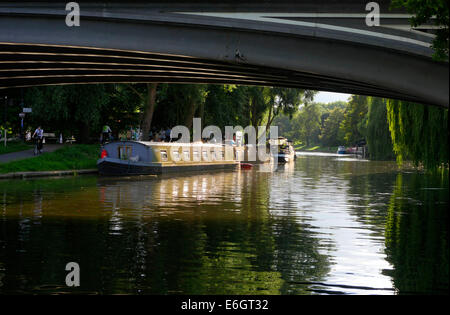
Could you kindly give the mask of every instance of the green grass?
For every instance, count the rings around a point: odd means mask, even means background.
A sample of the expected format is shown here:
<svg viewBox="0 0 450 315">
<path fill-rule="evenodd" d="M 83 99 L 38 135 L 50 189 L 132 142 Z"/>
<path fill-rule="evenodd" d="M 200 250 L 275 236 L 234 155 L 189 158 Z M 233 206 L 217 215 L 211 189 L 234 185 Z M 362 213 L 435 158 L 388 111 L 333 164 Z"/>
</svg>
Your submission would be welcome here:
<svg viewBox="0 0 450 315">
<path fill-rule="evenodd" d="M 99 145 L 88 145 L 78 144 L 76 145 L 69 145 L 50 153 L 45 153 L 39 156 L 22 160 L 5 163 L 0 164 L 0 173 L 22 172 L 33 171 L 71 170 L 80 169 L 89 169 L 96 168 L 96 162 L 99 157 Z"/>
<path fill-rule="evenodd" d="M 0 141 L 0 154 L 3 154 L 15 152 L 27 150 L 33 148 L 33 146 L 31 145 L 26 144 L 22 142 L 7 142 L 7 144 L 5 148 L 4 144 L 5 143 Z"/>
</svg>

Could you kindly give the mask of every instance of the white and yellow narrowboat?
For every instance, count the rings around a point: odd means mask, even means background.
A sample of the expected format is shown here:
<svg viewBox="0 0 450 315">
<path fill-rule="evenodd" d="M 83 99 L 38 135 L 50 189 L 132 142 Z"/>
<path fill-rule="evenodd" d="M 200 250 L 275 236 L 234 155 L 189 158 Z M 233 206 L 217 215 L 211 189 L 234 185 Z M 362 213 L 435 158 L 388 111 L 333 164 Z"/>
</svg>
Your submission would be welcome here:
<svg viewBox="0 0 450 315">
<path fill-rule="evenodd" d="M 147 175 L 178 172 L 185 171 L 199 171 L 215 169 L 234 169 L 239 165 L 239 161 L 236 161 L 233 147 L 228 145 L 205 143 L 149 142 L 139 141 L 118 141 L 105 144 L 102 148 L 100 158 L 97 162 L 98 170 L 101 175 Z"/>
</svg>

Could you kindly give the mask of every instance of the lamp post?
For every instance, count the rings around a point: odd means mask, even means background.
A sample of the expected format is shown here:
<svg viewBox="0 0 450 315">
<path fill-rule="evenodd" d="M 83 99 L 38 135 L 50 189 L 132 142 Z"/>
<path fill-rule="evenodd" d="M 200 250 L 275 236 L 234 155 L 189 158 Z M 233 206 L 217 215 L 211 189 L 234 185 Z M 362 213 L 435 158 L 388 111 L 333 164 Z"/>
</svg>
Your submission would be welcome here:
<svg viewBox="0 0 450 315">
<path fill-rule="evenodd" d="M 23 131 L 24 121 L 25 113 L 21 112 L 23 113 L 19 113 L 19 117 L 21 118 L 20 138 L 24 141 L 25 140 L 24 137 Z"/>
<path fill-rule="evenodd" d="M 7 110 L 6 112 L 7 104 L 7 96 L 5 96 L 4 109 L 4 146 L 6 147 L 7 140 L 6 138 L 7 134 L 6 121 L 6 114 Z"/>
</svg>

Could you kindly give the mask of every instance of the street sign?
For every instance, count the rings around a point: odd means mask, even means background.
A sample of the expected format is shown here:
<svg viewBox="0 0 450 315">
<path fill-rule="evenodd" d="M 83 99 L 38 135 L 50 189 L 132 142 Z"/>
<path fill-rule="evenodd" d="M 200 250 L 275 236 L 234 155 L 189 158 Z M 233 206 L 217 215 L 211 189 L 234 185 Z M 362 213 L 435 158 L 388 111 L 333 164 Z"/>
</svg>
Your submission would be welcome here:
<svg viewBox="0 0 450 315">
<path fill-rule="evenodd" d="M 32 112 L 32 108 L 23 108 L 23 112 L 26 113 L 31 113 Z"/>
</svg>

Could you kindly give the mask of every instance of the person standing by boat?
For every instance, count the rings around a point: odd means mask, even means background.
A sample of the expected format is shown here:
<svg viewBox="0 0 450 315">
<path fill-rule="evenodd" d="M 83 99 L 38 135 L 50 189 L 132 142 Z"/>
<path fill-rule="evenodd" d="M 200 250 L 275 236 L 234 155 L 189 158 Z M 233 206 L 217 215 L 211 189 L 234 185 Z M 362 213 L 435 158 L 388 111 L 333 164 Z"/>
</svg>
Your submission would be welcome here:
<svg viewBox="0 0 450 315">
<path fill-rule="evenodd" d="M 171 140 L 171 130 L 168 126 L 165 131 L 165 142 L 170 142 Z"/>
<path fill-rule="evenodd" d="M 236 136 L 234 133 L 233 138 L 230 143 L 233 147 L 234 146 L 236 145 Z"/>
<path fill-rule="evenodd" d="M 108 125 L 104 125 L 102 131 L 102 136 L 101 143 L 104 144 L 105 142 L 110 140 L 111 135 L 112 131 L 111 129 Z"/>
</svg>

